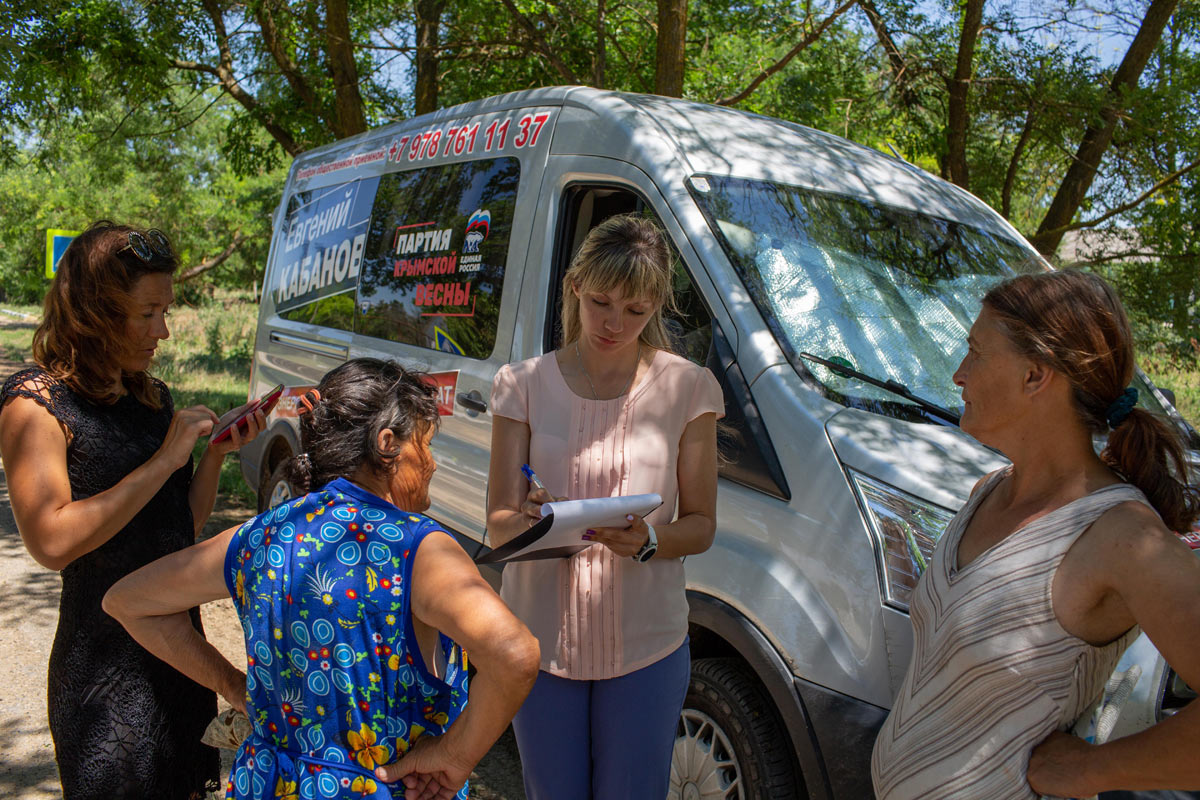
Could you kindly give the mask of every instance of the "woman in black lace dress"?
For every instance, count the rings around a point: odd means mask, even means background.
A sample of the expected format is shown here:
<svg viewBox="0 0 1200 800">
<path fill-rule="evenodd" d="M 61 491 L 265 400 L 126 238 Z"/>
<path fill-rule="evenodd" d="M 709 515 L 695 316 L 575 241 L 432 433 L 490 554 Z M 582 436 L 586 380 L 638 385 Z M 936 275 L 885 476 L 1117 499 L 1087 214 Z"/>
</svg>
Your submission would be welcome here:
<svg viewBox="0 0 1200 800">
<path fill-rule="evenodd" d="M 217 788 L 219 777 L 218 751 L 199 743 L 205 727 L 216 711 L 216 696 L 148 653 L 100 608 L 103 595 L 115 581 L 141 566 L 191 544 L 212 510 L 222 458 L 258 433 L 265 421 L 259 413 L 245 434 L 208 447 L 193 474 L 191 453 L 196 440 L 210 432 L 218 417 L 201 405 L 175 412 L 167 386 L 146 373 L 159 341 L 168 337 L 165 317 L 173 300 L 172 277 L 178 262 L 164 234 L 98 222 L 75 239 L 63 256 L 44 304 L 44 319 L 34 335 L 33 352 L 38 365 L 9 377 L 0 396 L 0 447 L 14 516 L 27 549 L 40 564 L 63 572 L 59 625 L 49 662 L 48 713 L 65 800 L 194 800 Z M 241 702 L 245 685 L 227 687 L 225 693 Z M 201 629 L 198 609 L 190 609 L 191 624 Z"/>
</svg>

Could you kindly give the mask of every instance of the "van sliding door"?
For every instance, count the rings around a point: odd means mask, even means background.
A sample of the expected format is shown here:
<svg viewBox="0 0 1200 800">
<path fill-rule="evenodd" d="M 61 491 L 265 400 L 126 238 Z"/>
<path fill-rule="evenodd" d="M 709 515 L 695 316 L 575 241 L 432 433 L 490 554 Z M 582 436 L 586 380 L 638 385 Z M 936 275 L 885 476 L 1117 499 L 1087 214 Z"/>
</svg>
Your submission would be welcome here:
<svg viewBox="0 0 1200 800">
<path fill-rule="evenodd" d="M 407 366 L 427 371 L 438 390 L 440 428 L 432 443 L 437 470 L 431 483 L 429 514 L 456 535 L 472 556 L 484 540 L 491 425 L 488 407 L 494 374 L 509 359 L 521 276 L 545 148 L 511 151 L 511 146 L 491 157 L 440 163 L 388 173 L 380 177 L 355 304 L 354 354 L 398 359 Z"/>
</svg>

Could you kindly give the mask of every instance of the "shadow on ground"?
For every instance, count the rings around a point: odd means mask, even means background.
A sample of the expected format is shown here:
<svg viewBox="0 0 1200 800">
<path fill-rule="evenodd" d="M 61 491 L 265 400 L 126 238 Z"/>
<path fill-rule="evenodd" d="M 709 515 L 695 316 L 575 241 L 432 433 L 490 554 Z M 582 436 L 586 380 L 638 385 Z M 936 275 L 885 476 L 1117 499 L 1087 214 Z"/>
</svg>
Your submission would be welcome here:
<svg viewBox="0 0 1200 800">
<path fill-rule="evenodd" d="M 57 627 L 57 610 L 61 584 L 59 573 L 48 569 L 38 569 L 24 574 L 19 581 L 6 580 L 0 587 L 0 627 L 12 628 L 20 624 L 36 624 L 52 631 Z M 24 547 L 12 514 L 5 474 L 0 470 L 0 560 L 30 558 Z"/>
<path fill-rule="evenodd" d="M 18 763 L 7 757 L 0 766 L 0 798 L 30 797 L 36 792 L 40 796 L 58 796 L 61 792 L 57 770 L 53 758 L 53 752 L 47 743 L 48 751 L 43 758 L 27 760 L 23 759 Z M 35 723 L 31 720 L 7 718 L 0 721 L 0 752 L 9 753 L 13 751 L 13 743 L 22 738 L 26 738 L 37 733 L 32 727 Z"/>
</svg>

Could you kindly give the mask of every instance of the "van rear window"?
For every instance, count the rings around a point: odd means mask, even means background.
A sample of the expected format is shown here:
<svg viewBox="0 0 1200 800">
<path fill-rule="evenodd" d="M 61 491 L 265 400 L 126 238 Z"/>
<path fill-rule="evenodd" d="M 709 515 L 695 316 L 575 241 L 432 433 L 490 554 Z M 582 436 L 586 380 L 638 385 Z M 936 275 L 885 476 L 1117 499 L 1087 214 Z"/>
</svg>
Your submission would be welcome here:
<svg viewBox="0 0 1200 800">
<path fill-rule="evenodd" d="M 489 357 L 494 347 L 501 295 L 520 174 L 519 160 L 510 156 L 393 173 L 381 176 L 367 234 L 358 287 L 356 331 L 361 334 L 481 359 Z"/>
</svg>

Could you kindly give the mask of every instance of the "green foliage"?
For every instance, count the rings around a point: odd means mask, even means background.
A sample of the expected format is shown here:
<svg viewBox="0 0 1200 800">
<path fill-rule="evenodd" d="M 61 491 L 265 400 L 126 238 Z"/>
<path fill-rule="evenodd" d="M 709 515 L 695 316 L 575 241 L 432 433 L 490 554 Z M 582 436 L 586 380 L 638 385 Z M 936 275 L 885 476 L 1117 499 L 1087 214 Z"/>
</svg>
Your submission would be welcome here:
<svg viewBox="0 0 1200 800">
<path fill-rule="evenodd" d="M 186 271 L 240 241 L 231 258 L 177 291 L 187 302 L 204 302 L 212 287 L 257 287 L 288 155 L 340 137 L 329 4 L 311 0 L 214 0 L 148 4 L 117 0 L 13 0 L 0 8 L 0 300 L 35 300 L 43 290 L 44 231 L 48 227 L 79 228 L 100 216 L 162 227 L 178 245 Z M 886 151 L 891 147 L 925 170 L 944 172 L 951 133 L 947 100 L 959 53 L 965 3 L 860 0 L 787 64 L 780 61 L 841 4 L 835 1 L 797 3 L 784 0 L 694 0 L 689 4 L 684 96 L 711 103 L 736 96 L 767 69 L 775 71 L 736 106 L 816 127 Z M 988 0 L 976 44 L 967 99 L 965 187 L 1002 212 L 1026 236 L 1038 229 L 1089 124 L 1095 123 L 1117 65 L 1150 0 L 1057 0 L 1035 4 Z M 1200 159 L 1200 3 L 1186 0 L 1177 9 L 1136 90 L 1126 97 L 1115 136 L 1076 218 L 1107 237 L 1099 268 L 1119 286 L 1137 323 L 1142 350 L 1185 355 L 1200 332 L 1200 168 L 1189 171 L 1147 196 L 1148 189 Z M 657 1 L 514 0 L 442 3 L 436 40 L 438 104 L 444 106 L 520 89 L 571 82 L 644 93 L 655 87 Z M 406 117 L 414 111 L 416 3 L 346 0 L 363 119 L 369 126 Z"/>
<path fill-rule="evenodd" d="M 1126 251 L 1144 255 L 1118 267 L 1120 280 L 1129 288 L 1137 310 L 1150 318 L 1169 323 L 1175 351 L 1200 337 L 1200 187 L 1200 169 L 1192 169 L 1147 202 L 1136 207 L 1109 229 L 1122 232 Z M 1184 3 L 1164 36 L 1164 42 L 1148 67 L 1149 84 L 1135 100 L 1143 115 L 1163 122 L 1151 128 L 1131 123 L 1123 126 L 1118 144 L 1124 155 L 1108 190 L 1120 197 L 1120 185 L 1142 186 L 1200 160 L 1200 55 L 1194 45 L 1200 37 L 1200 8 L 1194 3 Z"/>
<path fill-rule="evenodd" d="M 41 313 L 40 307 L 5 304 L 6 313 L 0 321 L 0 358 L 20 363 L 31 358 L 31 348 L 32 336 Z"/>
<path fill-rule="evenodd" d="M 1167 388 L 1174 392 L 1177 410 L 1195 428 L 1200 429 L 1200 353 L 1194 353 L 1190 356 L 1165 352 L 1166 348 L 1159 346 L 1139 353 L 1138 364 L 1157 386 Z"/>
<path fill-rule="evenodd" d="M 121 136 L 117 126 L 127 123 L 116 109 L 93 118 L 93 128 L 76 131 L 52 128 L 36 150 L 26 147 L 16 160 L 0 167 L 0 194 L 6 212 L 0 220 L 0 300 L 28 302 L 40 299 L 48 283 L 44 276 L 45 232 L 48 228 L 80 230 L 95 220 L 106 219 L 165 230 L 181 257 L 180 275 L 225 250 L 240 235 L 244 238 L 230 257 L 198 280 L 181 285 L 177 291 L 189 300 L 213 285 L 250 288 L 260 284 L 269 244 L 272 217 L 284 179 L 282 169 L 239 177 L 221 153 L 229 102 L 219 101 L 190 128 L 138 136 Z"/>
<path fill-rule="evenodd" d="M 249 373 L 258 311 L 254 295 L 246 291 L 218 290 L 203 302 L 193 306 L 181 305 L 172 310 L 168 323 L 171 335 L 161 346 L 151 372 L 169 384 L 176 408 L 202 404 L 219 415 L 247 402 Z M 256 503 L 256 494 L 244 483 L 236 456 L 228 456 L 222 466 L 218 491 L 236 496 L 247 506 Z M 197 443 L 194 455 L 198 461 L 207 442 L 203 440 Z"/>
</svg>

